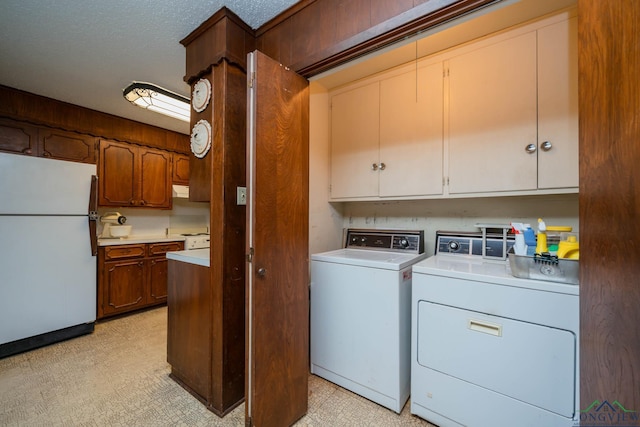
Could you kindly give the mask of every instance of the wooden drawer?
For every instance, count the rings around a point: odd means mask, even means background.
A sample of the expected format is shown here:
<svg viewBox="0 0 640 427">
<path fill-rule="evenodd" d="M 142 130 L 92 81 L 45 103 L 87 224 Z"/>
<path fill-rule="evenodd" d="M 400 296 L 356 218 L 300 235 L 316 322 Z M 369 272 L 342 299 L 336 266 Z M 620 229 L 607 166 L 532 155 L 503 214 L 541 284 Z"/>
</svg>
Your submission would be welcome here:
<svg viewBox="0 0 640 427">
<path fill-rule="evenodd" d="M 129 258 L 140 258 L 144 257 L 145 253 L 145 244 L 132 244 L 129 245 L 106 246 L 104 249 L 105 256 L 105 260 L 115 260 Z"/>
<path fill-rule="evenodd" d="M 183 242 L 177 241 L 178 242 L 158 243 L 154 243 L 148 244 L 148 248 L 147 257 L 154 257 L 159 256 L 164 257 L 165 253 L 171 251 L 177 251 L 182 250 L 184 246 Z"/>
</svg>

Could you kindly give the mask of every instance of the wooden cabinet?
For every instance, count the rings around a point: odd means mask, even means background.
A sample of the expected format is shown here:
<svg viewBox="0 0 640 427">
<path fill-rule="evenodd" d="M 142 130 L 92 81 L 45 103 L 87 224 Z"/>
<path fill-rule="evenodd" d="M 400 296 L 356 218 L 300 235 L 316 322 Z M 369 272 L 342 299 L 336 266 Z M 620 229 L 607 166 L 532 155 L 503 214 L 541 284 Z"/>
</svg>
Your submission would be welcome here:
<svg viewBox="0 0 640 427">
<path fill-rule="evenodd" d="M 45 128 L 40 128 L 38 137 L 39 143 L 39 156 L 56 159 L 92 164 L 96 164 L 96 138 L 91 136 L 77 133 Z"/>
<path fill-rule="evenodd" d="M 174 184 L 189 185 L 189 177 L 190 171 L 189 166 L 190 160 L 188 155 L 174 153 L 172 154 L 173 160 L 173 176 L 172 180 Z"/>
<path fill-rule="evenodd" d="M 101 140 L 98 165 L 99 175 L 99 206 L 163 208 L 170 209 L 172 205 L 171 191 L 172 177 L 172 168 L 171 153 L 161 150 L 113 141 Z"/>
<path fill-rule="evenodd" d="M 7 119 L 0 119 L 0 151 L 4 152 L 29 155 L 37 155 L 38 149 L 37 139 L 38 133 L 38 128 L 25 123 Z"/>
<path fill-rule="evenodd" d="M 182 250 L 184 246 L 182 242 L 118 245 L 99 247 L 98 256 L 98 318 L 111 316 L 166 302 L 167 294 L 167 261 L 165 257 L 165 252 Z"/>
<path fill-rule="evenodd" d="M 442 63 L 438 61 L 420 61 L 414 64 L 396 69 L 378 80 L 333 94 L 331 101 L 331 195 L 333 199 L 369 197 L 398 197 L 442 194 L 442 120 L 443 114 L 442 91 Z"/>
<path fill-rule="evenodd" d="M 0 151 L 18 154 L 30 155 L 54 159 L 94 164 L 96 163 L 95 151 L 96 147 L 96 138 L 89 135 L 30 125 L 26 123 L 10 119 L 2 118 L 0 122 Z"/>
</svg>

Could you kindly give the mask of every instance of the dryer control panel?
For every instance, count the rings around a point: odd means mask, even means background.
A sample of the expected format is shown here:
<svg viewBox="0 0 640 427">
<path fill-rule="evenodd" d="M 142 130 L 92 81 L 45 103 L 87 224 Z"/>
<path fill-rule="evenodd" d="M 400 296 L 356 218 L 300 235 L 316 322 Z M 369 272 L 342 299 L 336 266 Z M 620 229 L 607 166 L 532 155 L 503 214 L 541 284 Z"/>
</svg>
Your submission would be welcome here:
<svg viewBox="0 0 640 427">
<path fill-rule="evenodd" d="M 346 235 L 345 248 L 358 249 L 379 250 L 420 254 L 424 252 L 424 230 L 377 230 L 355 229 L 346 229 Z"/>
</svg>

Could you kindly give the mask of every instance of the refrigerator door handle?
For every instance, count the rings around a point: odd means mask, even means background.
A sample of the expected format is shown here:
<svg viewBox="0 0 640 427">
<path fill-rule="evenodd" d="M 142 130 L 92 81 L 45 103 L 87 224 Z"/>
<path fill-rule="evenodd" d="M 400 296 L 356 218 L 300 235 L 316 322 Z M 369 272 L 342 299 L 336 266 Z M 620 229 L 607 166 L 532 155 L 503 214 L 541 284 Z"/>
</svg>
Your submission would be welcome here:
<svg viewBox="0 0 640 427">
<path fill-rule="evenodd" d="M 97 222 L 98 218 L 97 205 L 97 182 L 98 178 L 96 175 L 92 175 L 89 201 L 88 212 L 88 219 L 91 248 L 92 255 L 97 257 Z"/>
</svg>

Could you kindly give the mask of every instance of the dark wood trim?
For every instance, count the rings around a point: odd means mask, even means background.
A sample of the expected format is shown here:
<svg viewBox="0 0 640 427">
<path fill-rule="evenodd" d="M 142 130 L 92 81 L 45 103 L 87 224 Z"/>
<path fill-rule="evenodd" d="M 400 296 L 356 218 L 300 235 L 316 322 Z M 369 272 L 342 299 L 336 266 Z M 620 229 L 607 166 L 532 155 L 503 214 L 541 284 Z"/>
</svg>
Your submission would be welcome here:
<svg viewBox="0 0 640 427">
<path fill-rule="evenodd" d="M 189 150 L 189 136 L 183 134 L 97 111 L 5 86 L 0 84 L 0 116 L 41 126 L 126 142 L 132 142 L 147 146 L 188 154 Z"/>
<path fill-rule="evenodd" d="M 373 15 L 374 7 L 381 8 L 385 0 L 371 0 L 368 9 L 353 9 L 360 17 L 354 17 L 355 21 L 370 22 L 369 26 L 342 40 L 338 34 L 308 20 L 317 19 L 317 15 L 327 14 L 327 21 L 333 21 L 332 9 L 336 7 L 335 1 L 327 0 L 322 2 L 310 0 L 298 3 L 255 31 L 257 38 L 257 47 L 305 77 L 310 77 L 351 60 L 469 13 L 504 0 L 435 0 L 419 2 L 413 2 L 413 7 L 397 14 L 377 22 L 371 22 L 374 19 L 363 14 Z M 299 52 L 294 48 L 292 40 L 315 40 Z M 314 7 L 318 10 L 303 16 L 304 9 Z M 317 50 L 312 50 L 316 46 L 322 46 Z"/>
<path fill-rule="evenodd" d="M 579 199 L 580 241 L 580 379 L 581 408 L 586 408 L 594 401 L 618 401 L 627 409 L 640 411 L 640 388 L 637 380 L 640 376 L 640 265 L 637 261 L 640 257 L 640 170 L 637 166 L 640 162 L 640 79 L 640 50 L 631 42 L 640 39 L 640 2 L 612 0 L 578 0 L 579 41 L 580 180 Z M 625 423 L 616 418 L 612 425 L 629 425 L 630 419 Z"/>
</svg>

